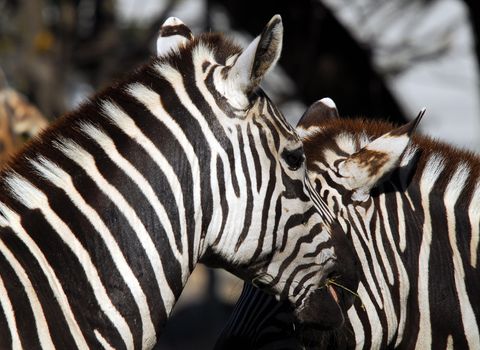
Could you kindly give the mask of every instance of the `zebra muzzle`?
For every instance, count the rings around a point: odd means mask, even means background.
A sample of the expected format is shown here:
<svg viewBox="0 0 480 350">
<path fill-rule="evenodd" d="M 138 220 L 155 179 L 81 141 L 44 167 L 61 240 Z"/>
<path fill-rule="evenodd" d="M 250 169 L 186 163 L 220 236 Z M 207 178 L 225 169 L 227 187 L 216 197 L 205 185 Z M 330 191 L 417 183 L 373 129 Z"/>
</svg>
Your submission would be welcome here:
<svg viewBox="0 0 480 350">
<path fill-rule="evenodd" d="M 308 296 L 302 308 L 295 312 L 296 322 L 300 329 L 311 328 L 325 330 L 329 330 L 338 328 L 342 326 L 344 322 L 344 317 L 339 295 L 332 284 L 324 287 L 317 289 Z"/>
</svg>

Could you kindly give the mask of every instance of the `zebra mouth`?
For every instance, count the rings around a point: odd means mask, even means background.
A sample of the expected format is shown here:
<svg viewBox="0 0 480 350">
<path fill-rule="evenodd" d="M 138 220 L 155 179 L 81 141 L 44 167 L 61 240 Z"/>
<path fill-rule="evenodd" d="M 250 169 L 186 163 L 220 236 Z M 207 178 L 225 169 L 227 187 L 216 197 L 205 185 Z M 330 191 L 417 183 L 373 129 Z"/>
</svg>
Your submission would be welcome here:
<svg viewBox="0 0 480 350">
<path fill-rule="evenodd" d="M 328 285 L 327 288 L 329 292 L 337 304 L 341 303 L 339 301 L 339 297 L 336 291 L 335 292 L 335 288 L 331 285 Z"/>
<path fill-rule="evenodd" d="M 356 295 L 354 284 L 343 278 L 332 274 L 325 279 L 321 286 L 310 294 L 300 310 L 295 313 L 297 327 L 300 332 L 304 332 L 309 329 L 315 330 L 330 330 L 337 329 L 343 326 L 346 316 L 347 311 L 353 303 Z"/>
<path fill-rule="evenodd" d="M 344 322 L 344 309 L 341 294 L 335 290 L 333 286 L 325 286 L 316 290 L 310 294 L 301 309 L 295 313 L 296 320 L 299 330 L 304 330 L 309 328 L 321 330 L 330 330 L 338 328 L 342 326 Z"/>
</svg>

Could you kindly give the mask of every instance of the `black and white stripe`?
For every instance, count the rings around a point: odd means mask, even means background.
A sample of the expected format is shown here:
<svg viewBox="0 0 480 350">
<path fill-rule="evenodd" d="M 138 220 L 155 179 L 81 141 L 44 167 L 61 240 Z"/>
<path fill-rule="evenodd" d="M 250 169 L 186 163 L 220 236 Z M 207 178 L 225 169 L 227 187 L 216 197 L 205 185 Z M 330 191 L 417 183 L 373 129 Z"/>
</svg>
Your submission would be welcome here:
<svg viewBox="0 0 480 350">
<path fill-rule="evenodd" d="M 259 317 L 255 314 L 266 302 L 262 293 L 246 286 L 234 314 L 217 348 L 229 348 L 227 342 L 256 339 L 250 348 L 274 348 L 282 339 L 294 344 L 283 348 L 332 348 L 379 349 L 390 348 L 413 349 L 443 349 L 447 348 L 476 349 L 480 347 L 480 272 L 478 267 L 480 216 L 480 160 L 477 156 L 422 137 L 410 137 L 414 124 L 395 129 L 387 123 L 339 119 L 330 99 L 311 107 L 300 122 L 298 131 L 303 137 L 311 177 L 319 194 L 338 216 L 339 221 L 352 244 L 360 269 L 360 282 L 354 306 L 348 310 L 348 317 L 344 326 L 332 331 L 307 330 L 302 334 L 304 344 L 295 339 L 291 317 L 285 305 L 277 304 L 274 312 Z M 341 304 L 343 296 L 349 292 L 333 281 L 332 286 Z M 319 308 L 311 312 L 325 312 Z"/>
<path fill-rule="evenodd" d="M 153 347 L 192 270 L 199 261 L 228 269 L 245 279 L 253 280 L 274 294 L 282 295 L 296 306 L 302 305 L 340 259 L 335 253 L 328 226 L 317 212 L 308 191 L 300 139 L 257 85 L 279 57 L 283 27 L 277 15 L 244 52 L 219 34 L 185 35 L 186 28 L 178 19 L 169 19 L 158 41 L 158 57 L 135 73 L 127 80 L 105 90 L 74 112 L 62 118 L 17 156 L 0 176 L 0 349 L 74 348 L 145 349 Z M 322 246 L 323 258 L 305 254 Z"/>
</svg>

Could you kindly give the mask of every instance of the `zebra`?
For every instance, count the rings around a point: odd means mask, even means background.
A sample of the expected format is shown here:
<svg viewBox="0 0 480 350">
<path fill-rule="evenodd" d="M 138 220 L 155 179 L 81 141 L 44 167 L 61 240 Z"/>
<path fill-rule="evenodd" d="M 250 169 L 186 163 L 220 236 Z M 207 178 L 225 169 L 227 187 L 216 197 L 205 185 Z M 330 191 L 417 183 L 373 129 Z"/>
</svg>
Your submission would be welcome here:
<svg viewBox="0 0 480 350">
<path fill-rule="evenodd" d="M 0 349 L 100 348 L 111 349 L 149 349 L 153 347 L 196 262 L 226 269 L 287 300 L 298 310 L 297 317 L 300 322 L 316 324 L 315 315 L 303 314 L 301 306 L 317 302 L 310 300 L 330 273 L 342 264 L 339 234 L 329 229 L 333 215 L 312 189 L 306 174 L 302 144 L 294 130 L 259 87 L 262 78 L 276 63 L 281 51 L 283 28 L 279 15 L 270 20 L 260 35 L 243 51 L 221 34 L 208 33 L 194 37 L 188 27 L 176 18 L 168 18 L 161 28 L 157 42 L 157 55 L 128 78 L 111 86 L 53 124 L 15 156 L 0 174 Z"/>
<path fill-rule="evenodd" d="M 424 136 L 411 135 L 424 113 L 423 109 L 414 121 L 397 128 L 387 122 L 339 118 L 335 104 L 328 98 L 316 102 L 307 111 L 299 122 L 297 130 L 303 141 L 311 180 L 323 200 L 331 207 L 353 247 L 360 272 L 360 281 L 357 292 L 347 289 L 333 277 L 326 285 L 335 292 L 335 300 L 340 304 L 345 295 L 358 295 L 344 325 L 334 330 L 298 329 L 292 322 L 288 306 L 277 301 L 246 284 L 232 316 L 217 343 L 217 349 L 236 349 L 231 344 L 243 344 L 237 348 L 266 349 L 383 349 L 388 348 L 411 349 L 480 349 L 480 292 L 479 247 L 480 213 L 480 160 L 478 156 Z M 310 312 L 325 312 L 319 308 Z"/>
</svg>

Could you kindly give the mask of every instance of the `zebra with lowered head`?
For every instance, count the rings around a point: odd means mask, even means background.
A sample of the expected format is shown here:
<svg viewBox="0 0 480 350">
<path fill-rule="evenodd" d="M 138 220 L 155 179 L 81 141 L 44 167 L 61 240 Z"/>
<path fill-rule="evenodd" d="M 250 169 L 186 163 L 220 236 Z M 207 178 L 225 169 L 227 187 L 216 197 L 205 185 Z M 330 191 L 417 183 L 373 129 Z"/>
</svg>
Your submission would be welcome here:
<svg viewBox="0 0 480 350">
<path fill-rule="evenodd" d="M 291 322 L 288 306 L 277 302 L 249 285 L 245 286 L 233 315 L 216 347 L 233 349 L 226 344 L 246 342 L 253 349 L 300 349 L 304 348 L 327 349 L 381 349 L 388 348 L 411 349 L 480 349 L 480 273 L 479 266 L 480 192 L 480 160 L 478 156 L 421 136 L 410 136 L 423 111 L 415 121 L 396 129 L 389 123 L 359 119 L 340 119 L 333 101 L 324 98 L 311 106 L 299 122 L 297 129 L 304 143 L 310 178 L 322 199 L 332 208 L 352 245 L 360 271 L 360 282 L 357 292 L 346 288 L 333 277 L 326 285 L 335 292 L 336 301 L 341 304 L 346 295 L 358 295 L 343 326 L 333 331 L 300 329 Z M 323 313 L 319 308 L 309 312 Z"/>
<path fill-rule="evenodd" d="M 157 42 L 157 57 L 123 81 L 107 89 L 56 123 L 19 153 L 0 174 L 0 349 L 88 349 L 148 349 L 153 347 L 196 262 L 224 268 L 288 300 L 298 309 L 298 321 L 316 324 L 316 318 L 302 312 L 301 305 L 316 304 L 308 297 L 315 294 L 327 275 L 335 270 L 341 259 L 334 237 L 340 235 L 328 229 L 332 215 L 314 192 L 312 201 L 305 173 L 302 145 L 297 135 L 259 87 L 259 82 L 280 56 L 283 29 L 280 17 L 275 15 L 256 39 L 244 51 L 219 34 L 204 34 L 194 38 L 189 29 L 177 19 L 171 18 L 164 23 Z"/>
</svg>

